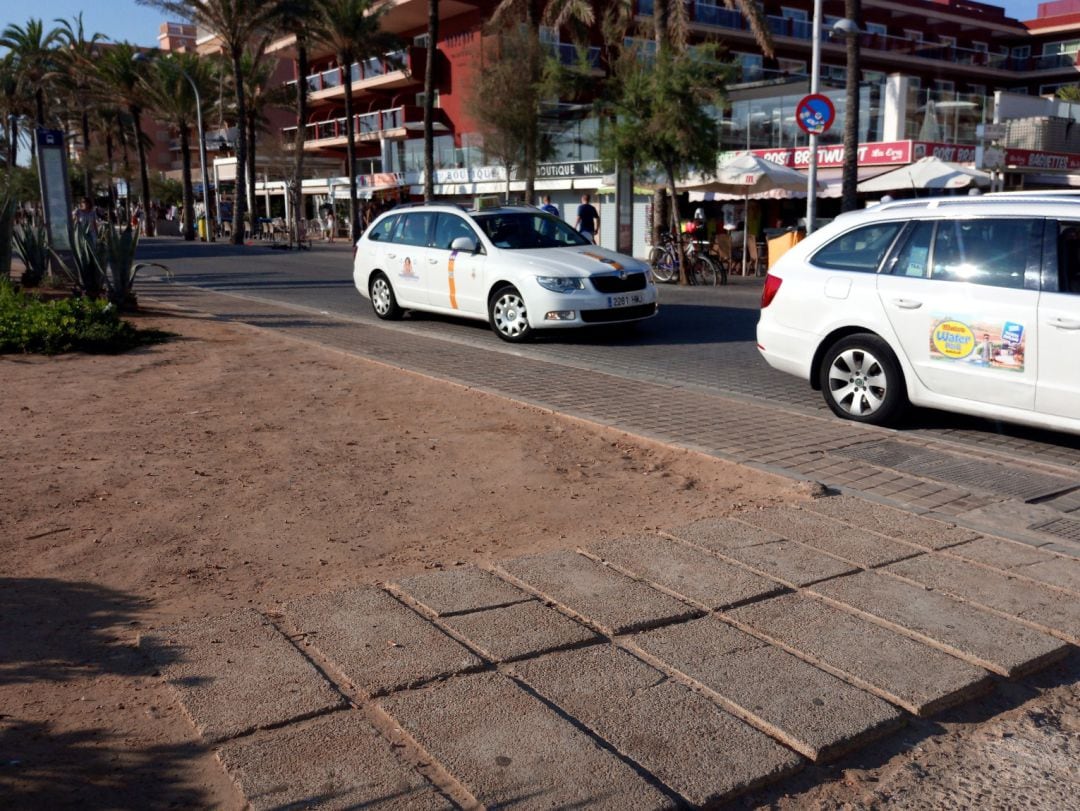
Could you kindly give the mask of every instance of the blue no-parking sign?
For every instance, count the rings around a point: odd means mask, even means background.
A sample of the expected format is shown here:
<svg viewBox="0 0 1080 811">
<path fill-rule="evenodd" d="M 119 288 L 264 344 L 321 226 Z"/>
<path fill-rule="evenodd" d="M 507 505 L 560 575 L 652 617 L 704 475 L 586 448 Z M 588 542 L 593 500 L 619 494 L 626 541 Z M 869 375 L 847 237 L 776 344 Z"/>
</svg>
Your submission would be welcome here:
<svg viewBox="0 0 1080 811">
<path fill-rule="evenodd" d="M 812 94 L 801 99 L 796 108 L 796 122 L 801 129 L 808 134 L 819 135 L 827 131 L 835 120 L 835 107 L 829 98 L 822 94 Z"/>
</svg>

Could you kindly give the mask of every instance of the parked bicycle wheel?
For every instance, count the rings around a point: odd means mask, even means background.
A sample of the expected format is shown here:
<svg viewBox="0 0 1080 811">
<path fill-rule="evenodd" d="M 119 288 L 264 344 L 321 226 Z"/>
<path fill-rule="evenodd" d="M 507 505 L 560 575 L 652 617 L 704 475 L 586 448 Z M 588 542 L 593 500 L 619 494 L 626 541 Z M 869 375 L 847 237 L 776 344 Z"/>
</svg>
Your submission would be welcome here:
<svg viewBox="0 0 1080 811">
<path fill-rule="evenodd" d="M 661 283 L 671 282 L 677 275 L 677 264 L 674 256 L 670 249 L 658 246 L 651 249 L 649 257 L 649 263 L 654 281 Z"/>
<path fill-rule="evenodd" d="M 693 259 L 691 266 L 691 270 L 692 276 L 691 283 L 697 285 L 716 286 L 719 275 L 716 266 L 712 260 L 705 256 L 698 256 Z"/>
</svg>

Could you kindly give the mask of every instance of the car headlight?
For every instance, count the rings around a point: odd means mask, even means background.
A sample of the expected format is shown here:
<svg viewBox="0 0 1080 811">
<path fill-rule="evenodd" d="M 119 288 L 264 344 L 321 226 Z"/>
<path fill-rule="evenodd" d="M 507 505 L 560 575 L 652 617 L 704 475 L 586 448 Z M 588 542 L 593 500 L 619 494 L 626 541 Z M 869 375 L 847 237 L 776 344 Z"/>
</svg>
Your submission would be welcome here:
<svg viewBox="0 0 1080 811">
<path fill-rule="evenodd" d="M 575 290 L 580 290 L 584 289 L 584 280 L 580 278 L 568 277 L 536 276 L 536 280 L 542 287 L 553 292 L 562 293 L 569 293 Z"/>
</svg>

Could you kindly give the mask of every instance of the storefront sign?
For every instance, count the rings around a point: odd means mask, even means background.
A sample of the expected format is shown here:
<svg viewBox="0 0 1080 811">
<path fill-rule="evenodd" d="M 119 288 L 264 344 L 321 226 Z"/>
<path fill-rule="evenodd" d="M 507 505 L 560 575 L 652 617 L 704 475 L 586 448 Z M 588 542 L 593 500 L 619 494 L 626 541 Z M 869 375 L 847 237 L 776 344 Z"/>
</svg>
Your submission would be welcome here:
<svg viewBox="0 0 1080 811">
<path fill-rule="evenodd" d="M 1018 149 L 1005 149 L 1005 164 L 1010 167 L 1025 169 L 1031 169 L 1065 171 L 1075 171 L 1080 170 L 1080 155 L 1076 154 L 1050 153 Z"/>
<path fill-rule="evenodd" d="M 586 161 L 584 162 L 572 162 L 541 164 L 537 166 L 537 179 L 566 178 L 604 175 L 603 164 L 599 161 Z"/>
<path fill-rule="evenodd" d="M 861 144 L 858 148 L 858 165 L 882 165 L 911 163 L 912 157 L 912 141 L 898 141 L 896 142 L 880 142 Z M 751 154 L 790 168 L 805 169 L 809 164 L 810 151 L 808 147 L 778 149 L 753 150 Z M 820 146 L 817 151 L 818 167 L 841 167 L 843 163 L 844 148 L 840 144 Z"/>
</svg>

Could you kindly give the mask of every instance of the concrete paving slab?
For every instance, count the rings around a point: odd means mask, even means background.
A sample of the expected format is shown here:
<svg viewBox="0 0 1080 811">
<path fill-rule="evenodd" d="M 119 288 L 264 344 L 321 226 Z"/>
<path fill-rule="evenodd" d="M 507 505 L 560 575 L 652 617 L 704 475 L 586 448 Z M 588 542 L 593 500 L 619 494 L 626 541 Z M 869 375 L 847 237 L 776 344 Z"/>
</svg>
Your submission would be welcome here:
<svg viewBox="0 0 1080 811">
<path fill-rule="evenodd" d="M 708 688 L 725 702 L 725 706 L 815 762 L 830 759 L 900 724 L 903 714 L 887 702 L 711 616 L 699 620 L 644 632 L 629 639 L 629 643 Z"/>
<path fill-rule="evenodd" d="M 531 586 L 553 601 L 586 618 L 607 633 L 617 634 L 677 621 L 700 615 L 700 611 L 574 552 L 559 551 L 549 554 L 521 557 L 500 562 L 499 569 Z"/>
<path fill-rule="evenodd" d="M 778 593 L 784 589 L 780 584 L 749 572 L 743 567 L 721 560 L 714 555 L 691 546 L 656 535 L 639 535 L 587 545 L 587 551 L 631 574 L 667 589 L 684 598 L 713 609 L 734 605 Z"/>
<path fill-rule="evenodd" d="M 1021 619 L 1075 644 L 1080 644 L 1080 602 L 1074 595 L 1028 581 L 1020 580 L 1000 572 L 942 556 L 928 556 L 923 559 L 904 561 L 888 566 L 886 570 L 938 591 Z"/>
<path fill-rule="evenodd" d="M 204 740 L 213 743 L 260 729 L 319 714 L 345 705 L 346 701 L 299 651 L 267 620 L 253 610 L 239 610 L 228 614 L 161 630 L 140 638 L 140 646 L 160 668 L 164 677 L 176 690 L 187 714 Z"/>
<path fill-rule="evenodd" d="M 946 595 L 875 572 L 862 572 L 813 585 L 809 591 L 916 637 L 970 662 L 1003 676 L 1017 677 L 1039 669 L 1066 655 L 1067 645 L 1042 632 L 958 601 Z"/>
<path fill-rule="evenodd" d="M 603 748 L 559 714 L 505 676 L 497 673 L 480 673 L 455 678 L 426 688 L 398 693 L 379 700 L 380 706 L 485 806 L 527 810 L 560 808 L 645 809 L 670 807 L 673 798 L 660 791 L 615 754 Z"/>
<path fill-rule="evenodd" d="M 808 547 L 788 541 L 771 543 L 729 550 L 727 556 L 749 567 L 790 587 L 798 587 L 856 571 L 856 567 Z"/>
<path fill-rule="evenodd" d="M 460 634 L 493 661 L 504 662 L 599 641 L 603 638 L 584 626 L 533 599 L 528 602 L 488 610 L 469 613 L 445 618 L 445 624 Z"/>
<path fill-rule="evenodd" d="M 722 802 L 738 794 L 789 775 L 802 766 L 803 759 L 768 736 L 721 709 L 717 704 L 673 681 L 664 674 L 611 644 L 553 654 L 513 665 L 513 672 L 544 696 L 695 805 Z"/>
<path fill-rule="evenodd" d="M 953 524 L 923 517 L 854 496 L 842 494 L 814 500 L 803 505 L 804 509 L 842 521 L 859 528 L 872 531 L 930 549 L 939 549 L 979 537 L 979 533 Z"/>
<path fill-rule="evenodd" d="M 365 586 L 351 590 L 307 598 L 288 605 L 285 613 L 291 624 L 336 665 L 352 684 L 371 695 L 377 695 L 483 666 L 483 662 L 454 639 L 379 588 Z"/>
<path fill-rule="evenodd" d="M 446 616 L 518 603 L 533 599 L 530 595 L 492 574 L 471 565 L 449 570 L 403 578 L 395 584 L 404 592 L 440 616 Z"/>
<path fill-rule="evenodd" d="M 1060 556 L 1044 549 L 1001 539 L 987 537 L 948 549 L 946 554 L 1007 571 L 1080 594 L 1080 562 L 1073 558 Z"/>
<path fill-rule="evenodd" d="M 388 742 L 382 739 L 358 711 L 347 710 L 305 723 L 226 743 L 218 752 L 219 759 L 242 793 L 253 811 L 290 808 L 351 809 L 361 808 L 394 811 L 449 809 L 455 807 L 411 768 L 396 759 Z"/>
<path fill-rule="evenodd" d="M 782 536 L 788 540 L 799 542 L 840 558 L 856 566 L 871 568 L 922 553 L 923 549 L 840 523 L 807 510 L 792 508 L 772 508 L 764 510 L 747 512 L 740 515 L 741 519 Z"/>
<path fill-rule="evenodd" d="M 990 676 L 986 671 L 933 648 L 803 594 L 788 594 L 723 612 L 724 616 L 755 631 L 769 640 L 919 716 L 925 717 L 958 703 L 990 687 Z"/>
<path fill-rule="evenodd" d="M 694 543 L 707 549 L 723 553 L 728 550 L 774 542 L 782 539 L 774 533 L 741 522 L 728 519 L 705 519 L 671 530 L 669 534 Z"/>
</svg>

